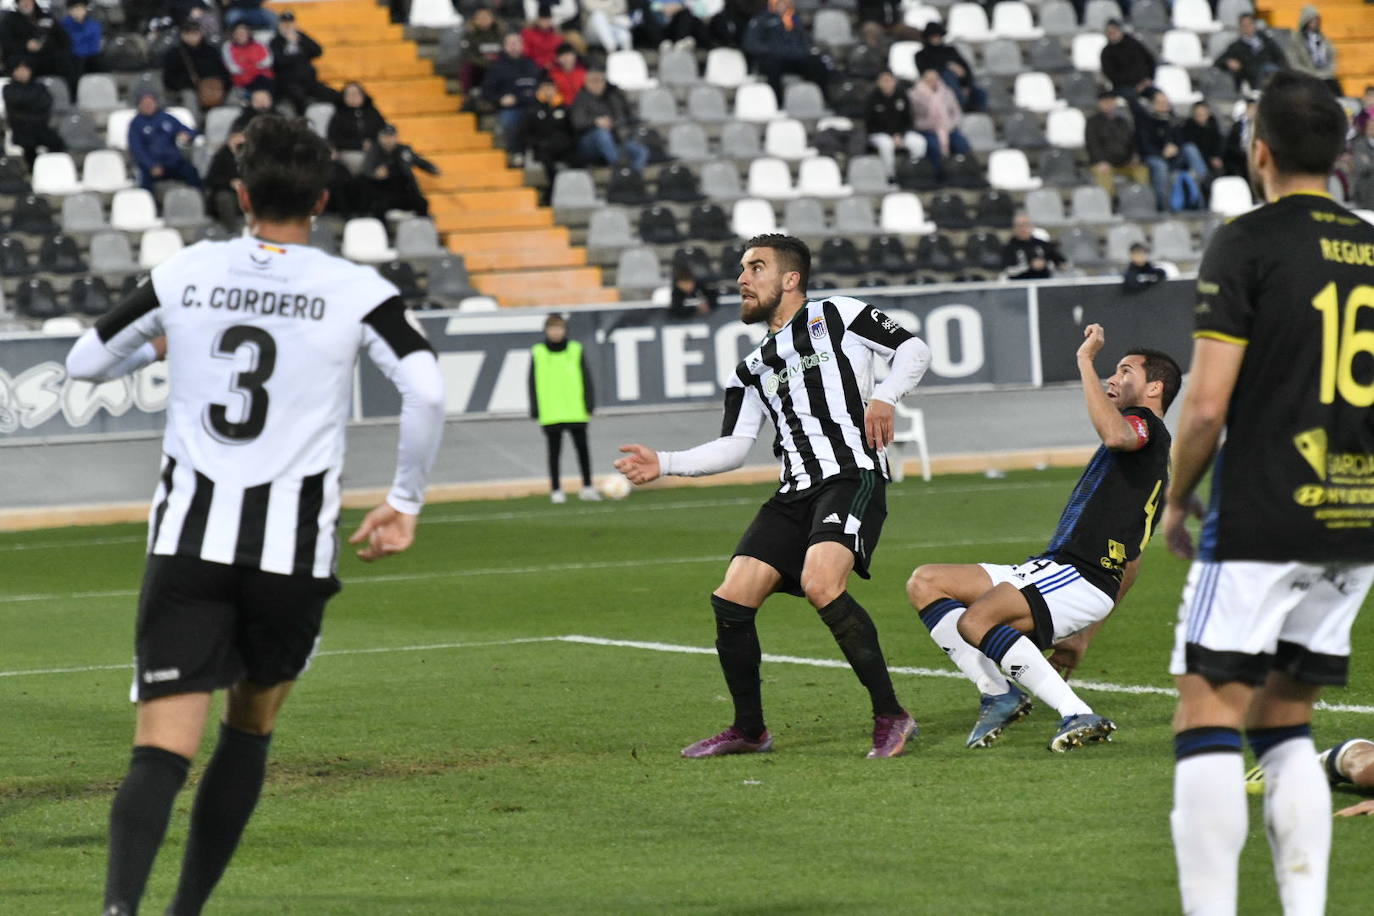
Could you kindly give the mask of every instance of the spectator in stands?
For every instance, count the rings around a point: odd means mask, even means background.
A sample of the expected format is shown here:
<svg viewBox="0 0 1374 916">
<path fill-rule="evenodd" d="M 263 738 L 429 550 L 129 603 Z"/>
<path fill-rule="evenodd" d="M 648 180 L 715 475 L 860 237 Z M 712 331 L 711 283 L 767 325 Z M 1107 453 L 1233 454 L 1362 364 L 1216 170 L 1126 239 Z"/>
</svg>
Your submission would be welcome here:
<svg viewBox="0 0 1374 916">
<path fill-rule="evenodd" d="M 1374 84 L 1366 87 L 1360 105 L 1360 110 L 1352 120 L 1353 136 L 1362 137 L 1365 131 L 1365 126 L 1370 120 L 1374 120 Z"/>
<path fill-rule="evenodd" d="M 641 172 L 648 160 L 649 152 L 645 146 L 625 137 L 634 122 L 630 106 L 623 92 L 608 82 L 603 71 L 590 70 L 583 88 L 571 105 L 570 114 L 573 129 L 577 136 L 577 148 L 580 155 L 589 162 L 607 165 L 613 167 L 619 165 L 623 156 L 634 171 Z"/>
<path fill-rule="evenodd" d="M 943 183 L 946 179 L 944 164 L 948 156 L 958 154 L 970 155 L 971 147 L 958 128 L 963 115 L 957 99 L 937 69 L 930 68 L 923 71 L 909 94 L 914 126 L 926 141 L 926 155 L 939 182 Z"/>
<path fill-rule="evenodd" d="M 963 111 L 983 111 L 986 107 L 987 91 L 975 85 L 972 66 L 956 47 L 945 43 L 946 29 L 939 21 L 928 23 L 923 33 L 924 45 L 916 55 L 916 66 L 919 73 L 934 68 L 954 93 Z"/>
<path fill-rule="evenodd" d="M 1085 148 L 1095 181 L 1110 195 L 1115 196 L 1115 179 L 1119 175 L 1129 181 L 1142 183 L 1148 180 L 1149 173 L 1137 154 L 1136 134 L 1131 119 L 1120 110 L 1118 97 L 1111 90 L 1104 90 L 1098 96 L 1097 111 L 1085 121 Z"/>
<path fill-rule="evenodd" d="M 1343 96 L 1343 92 L 1339 81 L 1336 77 L 1337 65 L 1337 49 L 1321 31 L 1321 18 L 1316 6 L 1306 5 L 1299 15 L 1299 28 L 1294 40 L 1292 68 L 1300 72 L 1307 73 L 1325 81 L 1337 97 Z"/>
<path fill-rule="evenodd" d="M 709 20 L 709 31 L 714 43 L 721 46 L 738 48 L 742 46 L 748 23 L 766 7 L 766 0 L 725 0 L 722 9 Z"/>
<path fill-rule="evenodd" d="M 500 55 L 506 30 L 505 25 L 497 19 L 489 7 L 481 6 L 474 11 L 465 28 L 460 56 L 459 81 L 466 93 L 481 86 L 488 67 Z"/>
<path fill-rule="evenodd" d="M 12 63 L 10 80 L 3 88 L 4 109 L 13 144 L 21 148 L 26 165 L 31 170 L 39 148 L 52 152 L 66 151 L 65 143 L 51 125 L 50 121 L 53 105 L 53 99 L 47 87 L 33 79 L 33 69 L 25 58 L 21 57 Z"/>
<path fill-rule="evenodd" d="M 586 31 L 608 52 L 619 50 L 628 50 L 633 46 L 632 25 L 627 0 L 582 0 L 582 7 Z"/>
<path fill-rule="evenodd" d="M 1063 266 L 1066 262 L 1054 241 L 1037 237 L 1033 223 L 1028 214 L 1022 211 L 1016 213 L 1013 220 L 1013 234 L 1004 246 L 1002 256 L 1003 271 L 1006 278 L 1016 280 L 1050 279 L 1054 269 Z"/>
<path fill-rule="evenodd" d="M 750 20 L 744 36 L 743 49 L 753 60 L 774 91 L 780 107 L 784 97 L 782 82 L 783 74 L 794 74 L 818 85 L 823 95 L 827 95 L 830 73 L 827 60 L 814 52 L 811 40 L 795 8 L 793 0 L 769 0 L 768 7 Z"/>
<path fill-rule="evenodd" d="M 327 128 L 326 135 L 332 146 L 340 152 L 360 152 L 368 150 L 374 142 L 385 121 L 361 85 L 355 81 L 345 84 L 341 94 L 342 104 L 336 108 Z"/>
<path fill-rule="evenodd" d="M 558 47 L 555 66 L 549 69 L 548 75 L 558 90 L 564 104 L 570 104 L 576 97 L 585 83 L 588 70 L 582 63 L 576 50 L 572 45 L 566 43 Z"/>
<path fill-rule="evenodd" d="M 75 98 L 77 74 L 76 66 L 67 34 L 50 15 L 36 4 L 36 0 L 17 0 L 15 7 L 0 18 L 0 57 L 8 66 L 13 67 L 13 62 L 22 59 L 27 60 L 33 77 L 56 76 L 67 82 L 71 95 Z"/>
<path fill-rule="evenodd" d="M 1365 120 L 1363 132 L 1352 142 L 1351 187 L 1352 206 L 1359 209 L 1374 209 L 1374 118 Z"/>
<path fill-rule="evenodd" d="M 253 30 L 269 31 L 276 29 L 277 19 L 275 14 L 263 7 L 263 0 L 225 0 L 224 24 L 232 30 L 238 23 L 243 23 Z"/>
<path fill-rule="evenodd" d="M 1225 174 L 1248 178 L 1248 131 L 1256 113 L 1256 103 L 1250 100 L 1242 113 L 1232 124 L 1223 147 L 1223 166 Z"/>
<path fill-rule="evenodd" d="M 483 97 L 495 105 L 502 136 L 509 148 L 526 110 L 532 106 L 541 75 L 541 67 L 524 54 L 524 43 L 521 34 L 512 33 L 505 35 L 502 54 L 488 67 L 483 84 Z"/>
<path fill-rule="evenodd" d="M 1211 180 L 1223 174 L 1225 166 L 1224 160 L 1225 142 L 1216 119 L 1206 101 L 1199 101 L 1193 105 L 1188 119 L 1183 122 L 1180 131 L 1180 145 L 1185 151 L 1190 145 L 1198 151 L 1200 160 L 1206 165 L 1206 170 L 1198 176 L 1205 192 Z"/>
<path fill-rule="evenodd" d="M 185 24 L 189 23 L 198 25 L 206 43 L 217 46 L 223 41 L 224 25 L 218 12 L 201 0 L 194 0 L 182 17 L 174 17 L 174 21 L 179 24 Z"/>
<path fill-rule="evenodd" d="M 162 77 L 165 90 L 177 96 L 186 107 L 191 107 L 194 101 L 203 109 L 215 107 L 223 102 L 228 89 L 229 75 L 219 50 L 206 40 L 200 25 L 193 21 L 187 21 L 180 26 L 178 43 L 170 47 L 164 55 L 162 63 Z"/>
<path fill-rule="evenodd" d="M 249 97 L 248 104 L 241 109 L 239 114 L 231 126 L 231 132 L 243 132 L 254 118 L 266 114 L 273 113 L 275 106 L 275 100 L 271 91 L 264 88 L 258 88 L 252 92 Z"/>
<path fill-rule="evenodd" d="M 1148 246 L 1140 242 L 1133 242 L 1129 249 L 1129 260 L 1123 275 L 1123 293 L 1132 294 L 1142 292 L 1167 278 L 1167 274 L 1164 269 L 1150 262 Z"/>
<path fill-rule="evenodd" d="M 242 213 L 238 204 L 235 183 L 238 179 L 237 154 L 244 141 L 243 132 L 233 129 L 225 141 L 215 153 L 210 162 L 204 179 L 208 214 L 223 226 L 229 233 L 236 234 L 241 231 L 243 224 Z"/>
<path fill-rule="evenodd" d="M 246 95 L 258 87 L 272 88 L 274 79 L 273 58 L 270 50 L 255 39 L 248 23 L 242 20 L 231 26 L 230 41 L 222 45 L 222 59 L 234 87 Z"/>
<path fill-rule="evenodd" d="M 199 190 L 203 185 L 201 176 L 184 155 L 182 147 L 189 144 L 196 135 L 196 131 L 162 109 L 160 101 L 155 93 L 143 92 L 137 100 L 137 113 L 130 123 L 128 135 L 128 151 L 139 172 L 139 183 L 145 189 L 151 191 L 157 181 L 180 180 Z"/>
<path fill-rule="evenodd" d="M 547 0 L 540 0 L 537 16 L 521 33 L 523 41 L 523 53 L 543 71 L 553 66 L 558 46 L 565 42 L 563 34 L 555 28 L 552 13 L 552 4 Z"/>
<path fill-rule="evenodd" d="M 868 96 L 865 107 L 865 126 L 868 136 L 868 141 L 886 165 L 889 176 L 894 175 L 896 152 L 900 150 L 914 161 L 925 155 L 927 139 L 915 130 L 910 100 L 898 90 L 896 76 L 885 68 L 878 76 L 874 88 Z"/>
<path fill-rule="evenodd" d="M 1101 74 L 1110 82 L 1112 89 L 1123 95 L 1127 93 L 1142 94 L 1152 83 L 1157 60 L 1149 49 L 1136 37 L 1125 32 L 1120 21 L 1113 18 L 1107 22 L 1104 29 L 1107 41 L 1100 55 Z"/>
<path fill-rule="evenodd" d="M 291 104 L 298 114 L 303 116 L 310 102 L 325 102 L 338 105 L 339 94 L 320 82 L 313 61 L 322 55 L 323 49 L 315 40 L 298 28 L 293 11 L 287 10 L 279 17 L 278 30 L 269 43 L 275 77 L 275 94 L 283 100 Z"/>
<path fill-rule="evenodd" d="M 1158 208 L 1161 212 L 1174 212 L 1185 209 L 1194 209 L 1201 206 L 1201 183 L 1209 171 L 1197 147 L 1182 140 L 1181 125 L 1175 121 L 1170 100 L 1164 92 L 1156 89 L 1150 97 L 1148 110 L 1136 102 L 1135 109 L 1138 148 L 1142 159 L 1149 170 Z"/>
<path fill-rule="evenodd" d="M 393 211 L 402 211 L 426 217 L 429 212 L 429 205 L 413 172 L 417 168 L 436 177 L 442 173 L 439 167 L 418 154 L 408 145 L 401 143 L 395 125 L 387 124 L 379 131 L 377 143 L 368 151 L 363 167 L 362 174 L 366 182 L 366 196 L 373 215 L 381 219 Z"/>
<path fill-rule="evenodd" d="M 365 179 L 355 175 L 344 163 L 338 150 L 331 150 L 331 172 L 326 188 L 330 195 L 325 207 L 325 213 L 345 220 L 358 216 L 369 215 L 362 186 Z"/>
<path fill-rule="evenodd" d="M 576 145 L 567 100 L 551 76 L 547 75 L 539 82 L 534 104 L 526 109 L 510 147 L 521 157 L 528 156 L 544 168 L 546 179 L 543 204 L 548 204 L 558 165 L 566 160 Z"/>
<path fill-rule="evenodd" d="M 701 284 L 689 269 L 684 266 L 679 266 L 674 269 L 668 313 L 669 318 L 688 319 L 708 315 L 718 306 L 718 293 L 708 284 Z"/>
<path fill-rule="evenodd" d="M 104 72 L 105 68 L 101 55 L 103 44 L 103 28 L 99 20 L 89 15 L 89 6 L 87 0 L 70 0 L 67 7 L 67 13 L 60 22 L 68 37 L 71 46 L 77 79 L 87 72 Z"/>
<path fill-rule="evenodd" d="M 1285 53 L 1268 34 L 1258 29 L 1254 14 L 1247 12 L 1240 16 L 1238 22 L 1239 36 L 1226 47 L 1214 63 L 1216 67 L 1231 74 L 1238 92 L 1247 82 L 1254 91 L 1261 89 L 1265 80 L 1274 72 L 1287 66 Z"/>
<path fill-rule="evenodd" d="M 662 53 L 665 41 L 680 49 L 692 50 L 699 45 L 704 47 L 710 45 L 710 32 L 706 25 L 683 0 L 630 0 L 632 7 L 636 5 L 643 11 L 635 32 L 637 43 L 649 47 L 657 47 Z"/>
</svg>

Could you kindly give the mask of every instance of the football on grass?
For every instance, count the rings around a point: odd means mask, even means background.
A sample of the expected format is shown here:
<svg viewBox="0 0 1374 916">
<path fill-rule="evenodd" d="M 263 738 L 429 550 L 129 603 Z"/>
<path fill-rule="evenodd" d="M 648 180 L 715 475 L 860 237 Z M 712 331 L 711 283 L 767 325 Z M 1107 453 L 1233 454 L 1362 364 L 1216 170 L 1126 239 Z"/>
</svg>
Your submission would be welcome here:
<svg viewBox="0 0 1374 916">
<path fill-rule="evenodd" d="M 622 475 L 618 473 L 604 477 L 600 483 L 599 490 L 603 496 L 609 499 L 618 500 L 626 498 L 632 490 L 632 484 Z"/>
</svg>

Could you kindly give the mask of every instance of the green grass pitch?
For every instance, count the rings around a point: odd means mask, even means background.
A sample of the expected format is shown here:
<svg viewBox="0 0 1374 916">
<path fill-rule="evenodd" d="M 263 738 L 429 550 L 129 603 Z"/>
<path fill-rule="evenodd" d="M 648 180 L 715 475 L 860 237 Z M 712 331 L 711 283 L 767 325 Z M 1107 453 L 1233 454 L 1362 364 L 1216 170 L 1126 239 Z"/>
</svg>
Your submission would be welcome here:
<svg viewBox="0 0 1374 916">
<path fill-rule="evenodd" d="M 767 486 L 637 492 L 627 502 L 555 507 L 536 499 L 431 506 L 413 552 L 370 567 L 345 553 L 340 569 L 347 586 L 327 612 L 322 652 L 287 704 L 275 741 L 266 792 L 242 847 L 206 912 L 227 914 L 685 913 L 794 914 L 867 912 L 1153 914 L 1178 911 L 1168 824 L 1172 770 L 1169 696 L 1085 691 L 1085 698 L 1121 725 L 1115 741 L 1059 756 L 1044 749 L 1057 717 L 1040 707 L 988 751 L 963 748 L 977 706 L 973 688 L 961 680 L 898 673 L 898 694 L 920 720 L 923 734 L 900 760 L 865 761 L 870 724 L 863 692 L 848 670 L 781 662 L 764 664 L 765 696 L 777 749 L 770 755 L 685 762 L 679 748 L 728 724 L 730 710 L 715 658 L 706 654 L 534 639 L 568 634 L 709 648 L 714 631 L 707 597 Z M 95 913 L 103 884 L 107 807 L 126 764 L 133 712 L 127 701 L 133 609 L 142 566 L 141 525 L 0 534 L 0 898 L 7 915 Z M 903 584 L 912 567 L 925 562 L 1017 561 L 1043 547 L 1075 477 L 1068 471 L 895 484 L 872 581 L 856 581 L 852 591 L 874 616 L 893 666 L 949 667 L 905 602 Z M 1155 541 L 1137 588 L 1096 642 L 1077 678 L 1167 688 L 1166 662 L 1185 566 Z M 759 616 L 764 652 L 836 661 L 840 657 L 827 631 L 802 600 L 775 596 Z M 1336 822 L 1330 912 L 1359 912 L 1366 906 L 1372 821 Z M 1252 800 L 1250 837 L 1243 860 L 1242 912 L 1278 913 L 1258 800 Z M 206 740 L 154 873 L 144 912 L 160 912 L 170 896 Z M 1366 662 L 1374 621 L 1367 613 L 1357 627 L 1353 687 L 1328 695 L 1334 704 L 1374 705 L 1374 678 Z M 1319 745 L 1374 732 L 1369 711 L 1320 711 L 1314 724 Z"/>
</svg>

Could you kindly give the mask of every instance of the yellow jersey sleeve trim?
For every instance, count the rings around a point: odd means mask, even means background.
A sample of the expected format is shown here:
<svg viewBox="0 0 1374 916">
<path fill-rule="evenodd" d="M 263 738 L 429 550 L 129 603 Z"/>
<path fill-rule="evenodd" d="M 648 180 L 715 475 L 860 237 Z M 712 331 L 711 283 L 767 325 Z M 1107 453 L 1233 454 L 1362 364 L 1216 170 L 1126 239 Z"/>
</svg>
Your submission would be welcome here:
<svg viewBox="0 0 1374 916">
<path fill-rule="evenodd" d="M 1211 339 L 1241 346 L 1248 346 L 1248 339 L 1216 331 L 1206 330 L 1196 331 L 1193 335 L 1195 339 Z"/>
</svg>

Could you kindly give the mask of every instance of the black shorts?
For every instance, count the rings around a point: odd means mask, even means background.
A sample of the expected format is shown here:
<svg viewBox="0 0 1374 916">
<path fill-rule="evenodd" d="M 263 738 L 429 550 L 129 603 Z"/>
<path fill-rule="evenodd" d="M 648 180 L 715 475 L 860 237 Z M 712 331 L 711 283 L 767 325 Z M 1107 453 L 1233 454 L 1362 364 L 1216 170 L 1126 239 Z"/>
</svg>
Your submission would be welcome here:
<svg viewBox="0 0 1374 916">
<path fill-rule="evenodd" d="M 769 565 L 783 575 L 780 590 L 802 597 L 801 576 L 807 550 L 812 544 L 831 541 L 843 544 L 855 554 L 854 569 L 861 578 L 870 578 L 869 564 L 885 519 L 885 478 L 877 471 L 860 471 L 858 475 L 831 478 L 800 492 L 775 493 L 760 509 L 736 548 L 733 555 L 753 557 Z"/>
<path fill-rule="evenodd" d="M 276 574 L 186 557 L 149 555 L 140 598 L 136 638 L 135 699 L 147 700 L 169 695 L 216 690 L 246 679 L 263 688 L 294 679 L 305 669 L 319 634 L 326 602 L 341 589 L 338 579 Z"/>
</svg>

